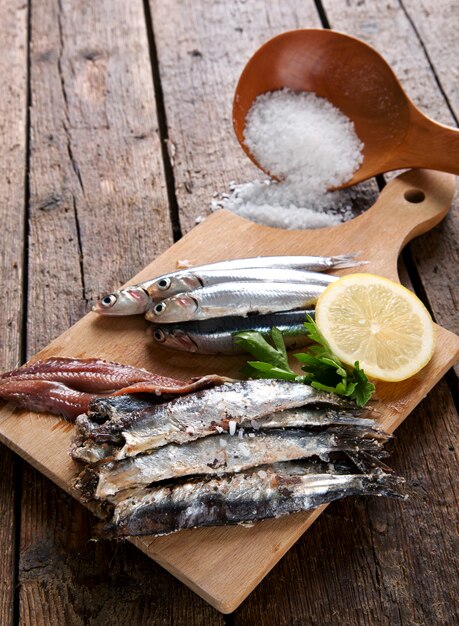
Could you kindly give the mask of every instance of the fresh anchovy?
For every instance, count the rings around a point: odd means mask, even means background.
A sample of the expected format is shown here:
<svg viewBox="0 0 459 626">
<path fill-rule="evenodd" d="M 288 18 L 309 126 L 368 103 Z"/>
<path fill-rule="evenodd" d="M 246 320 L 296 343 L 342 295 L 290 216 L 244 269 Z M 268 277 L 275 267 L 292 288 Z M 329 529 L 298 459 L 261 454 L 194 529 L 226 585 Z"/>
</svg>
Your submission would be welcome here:
<svg viewBox="0 0 459 626">
<path fill-rule="evenodd" d="M 274 256 L 261 256 L 238 259 L 227 260 L 199 266 L 199 269 L 206 268 L 221 269 L 258 268 L 283 268 L 307 271 L 324 272 L 333 269 L 347 268 L 357 266 L 363 263 L 355 260 L 357 253 L 350 253 L 342 255 L 323 257 L 325 256 L 290 256 L 286 255 Z"/>
<path fill-rule="evenodd" d="M 227 282 L 233 283 L 238 282 L 282 282 L 327 285 L 338 280 L 338 277 L 318 272 L 304 271 L 296 269 L 271 267 L 267 268 L 262 267 L 248 268 L 223 268 L 217 269 L 211 267 L 207 268 L 194 268 L 164 277 L 146 290 L 154 302 L 180 293 L 192 291 L 197 289 Z"/>
<path fill-rule="evenodd" d="M 345 411 L 327 410 L 323 408 L 304 407 L 296 409 L 289 409 L 271 414 L 246 424 L 245 428 L 254 431 L 287 428 L 305 428 L 331 426 L 347 426 L 354 427 L 354 430 L 360 429 L 361 434 L 379 439 L 388 437 L 387 433 L 383 432 L 376 421 L 372 419 L 360 417 L 361 411 L 349 409 Z M 78 418 L 80 433 L 84 433 L 82 437 L 74 443 L 71 453 L 73 458 L 90 464 L 94 464 L 107 459 L 112 460 L 122 458 L 117 444 L 122 441 L 121 437 L 115 442 L 101 443 L 94 441 L 91 434 L 98 425 L 85 414 Z M 131 404 L 130 410 L 139 411 L 147 407 L 148 401 L 139 397 L 135 404 Z M 115 415 L 111 414 L 111 419 L 116 419 Z M 108 401 L 102 404 L 110 406 Z M 126 401 L 130 400 L 127 395 Z M 241 427 L 240 432 L 245 430 Z"/>
<path fill-rule="evenodd" d="M 165 394 L 169 396 L 188 393 L 231 380 L 218 375 L 209 375 L 187 381 L 183 381 L 159 375 L 127 365 L 95 359 L 75 359 L 59 357 L 53 357 L 0 375 L 0 397 L 15 404 L 19 407 L 38 412 L 46 411 L 72 420 L 88 410 L 90 401 L 105 395 L 109 392 L 121 395 L 139 393 L 149 393 L 156 401 Z M 148 405 L 152 405 L 151 398 Z"/>
<path fill-rule="evenodd" d="M 154 305 L 152 309 L 147 311 L 145 316 L 148 320 L 163 323 L 181 322 L 191 320 L 199 320 L 232 315 L 245 316 L 272 313 L 279 311 L 288 311 L 296 309 L 305 309 L 314 304 L 319 296 L 324 291 L 325 286 L 317 284 L 281 283 L 224 283 L 173 296 Z"/>
<path fill-rule="evenodd" d="M 107 294 L 103 297 L 93 306 L 92 311 L 101 315 L 114 316 L 134 315 L 144 313 L 150 305 L 151 301 L 150 297 L 142 283 Z"/>
<path fill-rule="evenodd" d="M 150 535 L 165 535 L 182 529 L 203 526 L 244 523 L 305 511 L 344 497 L 359 495 L 372 495 L 405 498 L 402 489 L 403 479 L 380 471 L 365 475 L 359 474 L 308 473 L 294 474 L 267 469 L 176 484 L 147 489 L 118 503 L 114 508 L 111 519 L 96 526 L 96 534 L 101 537 L 116 537 Z"/>
<path fill-rule="evenodd" d="M 152 299 L 156 300 L 164 298 L 165 293 L 171 288 L 172 283 L 193 272 L 207 270 L 230 270 L 254 268 L 264 269 L 275 268 L 304 271 L 323 272 L 333 269 L 347 268 L 363 264 L 355 260 L 356 254 L 352 254 L 328 257 L 312 256 L 275 256 L 238 259 L 197 266 L 192 268 L 168 273 L 106 295 L 93 306 L 93 311 L 106 316 L 113 316 L 132 315 L 146 312 L 150 307 Z M 197 289 L 202 285 L 196 285 Z"/>
<path fill-rule="evenodd" d="M 77 420 L 77 433 L 80 440 L 88 438 L 100 444 L 116 444 L 119 449 L 116 458 L 131 456 L 171 443 L 183 443 L 213 434 L 223 430 L 227 431 L 237 424 L 242 425 L 280 410 L 302 406 L 321 405 L 338 408 L 352 408 L 352 404 L 340 397 L 318 391 L 307 385 L 277 380 L 261 380 L 241 381 L 222 385 L 187 395 L 159 405 L 152 404 L 149 408 L 131 411 L 126 408 L 129 402 L 129 396 L 122 398 L 123 408 L 120 412 L 115 408 L 120 399 L 115 397 L 104 398 L 91 404 L 89 414 L 92 421 L 99 422 L 102 418 L 97 414 L 109 415 L 108 420 L 88 430 L 86 419 Z"/>
<path fill-rule="evenodd" d="M 207 437 L 184 445 L 170 444 L 147 454 L 116 462 L 104 463 L 92 469 L 85 470 L 80 478 L 78 486 L 87 496 L 92 495 L 97 499 L 107 499 L 128 488 L 151 484 L 159 481 L 191 475 L 237 473 L 252 467 L 316 456 L 323 458 L 333 451 L 352 451 L 367 450 L 378 453 L 382 446 L 382 442 L 372 439 L 363 439 L 360 429 L 337 427 L 321 432 L 289 431 L 274 431 L 243 438 L 226 435 Z"/>
<path fill-rule="evenodd" d="M 156 342 L 172 349 L 203 354 L 234 354 L 242 352 L 243 348 L 236 345 L 233 339 L 235 333 L 248 330 L 253 330 L 259 332 L 265 337 L 269 335 L 273 326 L 277 327 L 283 334 L 287 348 L 291 349 L 303 346 L 309 342 L 309 334 L 304 325 L 306 318 L 306 312 L 314 318 L 314 310 L 307 311 L 289 311 L 266 315 L 244 317 L 231 316 L 193 322 L 184 322 L 180 324 L 152 324 L 151 328 L 147 331 Z"/>
</svg>

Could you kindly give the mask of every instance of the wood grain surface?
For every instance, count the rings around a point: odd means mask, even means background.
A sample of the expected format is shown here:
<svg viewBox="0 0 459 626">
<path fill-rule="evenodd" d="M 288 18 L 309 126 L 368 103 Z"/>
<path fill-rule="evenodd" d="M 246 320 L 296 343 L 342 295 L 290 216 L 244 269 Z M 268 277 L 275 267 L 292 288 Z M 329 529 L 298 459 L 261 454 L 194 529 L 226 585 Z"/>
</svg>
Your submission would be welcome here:
<svg viewBox="0 0 459 626">
<path fill-rule="evenodd" d="M 27 6 L 21 1 L 0 0 L 0 74 L 2 81 L 0 92 L 0 127 L 1 145 L 0 172 L 0 218 L 3 242 L 0 248 L 0 259 L 2 296 L 0 300 L 0 367 L 7 369 L 14 367 L 20 362 L 22 345 L 21 339 L 22 331 L 24 232 L 26 197 L 26 165 L 27 57 Z M 15 616 L 14 590 L 16 582 L 16 568 L 17 560 L 15 536 L 19 521 L 16 517 L 20 467 L 23 463 L 0 444 L 0 624 L 9 626 Z"/>
<path fill-rule="evenodd" d="M 334 228 L 318 231 L 282 231 L 256 225 L 226 212 L 215 214 L 181 240 L 132 280 L 136 282 L 175 267 L 177 259 L 185 257 L 197 264 L 221 259 L 266 254 L 279 254 L 287 248 L 293 255 L 307 249 L 310 253 L 334 255 L 358 249 L 368 262 L 367 270 L 397 280 L 397 256 L 406 242 L 437 224 L 447 214 L 455 189 L 455 180 L 451 175 L 421 170 L 404 173 L 387 185 L 376 203 L 369 211 L 352 221 Z M 312 512 L 257 524 L 249 529 L 240 527 L 204 528 L 157 538 L 134 538 L 132 542 L 165 567 L 220 611 L 231 612 L 238 606 L 322 511 L 322 507 Z M 49 345 L 36 358 L 57 355 L 93 356 L 127 362 L 163 374 L 184 378 L 212 371 L 236 377 L 243 359 L 210 357 L 169 352 L 158 346 L 136 340 L 145 326 L 144 319 L 103 318 L 91 313 Z M 73 429 L 71 425 L 51 416 L 38 415 L 5 407 L 0 416 L 0 438 L 69 493 L 79 497 L 72 484 L 80 468 L 68 455 Z M 436 349 L 432 361 L 418 375 L 399 383 L 377 383 L 379 421 L 391 433 L 423 398 L 459 356 L 459 338 L 445 330 L 438 328 Z M 207 243 L 210 237 L 232 231 L 234 239 L 216 238 L 211 250 Z M 425 197 L 421 203 L 408 201 L 413 190 Z M 373 245 L 377 237 L 384 245 L 384 256 Z"/>
<path fill-rule="evenodd" d="M 110 2 L 74 3 L 33 2 L 31 8 L 30 211 L 27 355 L 32 355 L 82 316 L 102 290 L 111 288 L 134 273 L 173 242 L 168 209 L 145 20 L 141 3 Z M 20 623 L 39 625 L 101 623 L 124 624 L 129 614 L 140 623 L 147 617 L 173 612 L 178 623 L 218 623 L 217 613 L 151 563 L 140 571 L 134 547 L 97 546 L 89 542 L 89 513 L 28 466 L 24 469 L 19 571 Z M 165 586 L 174 591 L 166 602 L 159 602 L 154 589 L 164 597 Z"/>
<path fill-rule="evenodd" d="M 457 5 L 443 0 L 368 2 L 342 0 L 266 2 L 179 0 L 96 3 L 0 0 L 0 63 L 4 87 L 0 92 L 2 143 L 0 163 L 1 215 L 5 242 L 0 251 L 1 285 L 8 296 L 1 299 L 0 351 L 2 369 L 13 367 L 27 351 L 29 356 L 81 316 L 96 295 L 123 282 L 170 244 L 178 220 L 185 232 L 206 212 L 213 192 L 225 190 L 230 180 L 243 181 L 260 176 L 235 143 L 230 120 L 233 89 L 246 60 L 266 39 L 289 28 L 316 27 L 327 22 L 376 46 L 392 65 L 410 96 L 425 112 L 448 124 L 458 118 L 457 61 Z M 457 440 L 457 413 L 445 384 L 433 391 L 397 433 L 391 464 L 420 483 L 421 499 L 404 506 L 389 534 L 384 528 L 387 505 L 379 500 L 332 505 L 227 623 L 248 624 L 409 624 L 456 623 L 459 610 L 454 591 L 458 568 L 451 513 L 443 505 L 457 500 L 455 444 Z M 221 616 L 129 544 L 103 545 L 86 544 L 88 517 L 81 507 L 33 470 L 26 469 L 22 507 L 17 502 L 15 520 L 13 478 L 20 478 L 19 464 L 13 472 L 12 454 L 0 449 L 0 624 L 47 624 L 63 615 L 69 624 L 118 624 L 132 617 L 135 624 L 221 624 Z M 438 322 L 457 332 L 457 205 L 450 216 L 430 233 L 416 240 L 405 256 L 416 291 L 431 308 Z M 24 256 L 32 290 L 22 289 L 24 210 L 29 211 L 30 248 Z M 32 78 L 31 125 L 26 133 L 27 69 Z M 358 206 L 368 206 L 376 185 L 372 183 L 357 197 Z M 72 546 L 67 556 L 65 525 L 74 518 Z M 21 333 L 22 301 L 28 305 L 28 334 Z M 31 53 L 27 68 L 27 12 L 31 10 Z M 169 132 L 169 156 L 163 164 L 160 142 Z M 20 585 L 15 576 L 20 551 L 28 560 L 21 559 Z M 457 394 L 457 378 L 449 376 L 449 385 Z M 48 503 L 48 514 L 39 511 L 39 501 Z M 57 607 L 47 606 L 47 589 Z M 13 542 L 14 536 L 21 528 L 21 543 Z M 30 175 L 30 203 L 25 183 Z M 81 173 L 86 197 L 77 178 Z M 157 76 L 154 95 L 151 74 Z M 161 110 L 158 122 L 154 99 Z M 46 553 L 39 552 L 46 537 Z M 61 583 L 52 569 L 63 574 Z M 32 148 L 27 155 L 27 134 Z M 324 4 L 326 15 L 316 12 Z"/>
</svg>

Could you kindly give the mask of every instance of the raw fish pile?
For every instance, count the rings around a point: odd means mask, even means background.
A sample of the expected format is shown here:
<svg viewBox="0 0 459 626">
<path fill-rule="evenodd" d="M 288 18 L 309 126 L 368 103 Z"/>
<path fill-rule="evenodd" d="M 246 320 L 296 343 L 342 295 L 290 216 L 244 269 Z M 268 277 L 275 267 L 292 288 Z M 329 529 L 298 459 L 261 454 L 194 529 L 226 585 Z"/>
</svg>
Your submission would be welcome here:
<svg viewBox="0 0 459 626">
<path fill-rule="evenodd" d="M 256 330 L 266 336 L 274 325 L 288 338 L 288 347 L 299 347 L 308 342 L 308 334 L 303 325 L 306 310 L 310 309 L 327 286 L 339 278 L 325 273 L 329 269 L 355 266 L 361 264 L 354 260 L 354 254 L 332 257 L 290 256 L 260 257 L 220 262 L 165 274 L 107 295 L 96 304 L 93 310 L 102 315 L 116 316 L 144 313 L 147 320 L 154 322 L 148 332 L 157 343 L 179 350 L 204 354 L 230 354 L 241 350 L 232 339 L 235 333 L 246 330 Z"/>
<path fill-rule="evenodd" d="M 87 464 L 75 483 L 84 500 L 94 502 L 103 520 L 96 528 L 96 535 L 103 537 L 117 537 L 148 534 L 163 535 L 183 529 L 209 525 L 244 523 L 310 509 L 349 495 L 382 495 L 402 497 L 402 479 L 391 474 L 381 460 L 384 455 L 383 445 L 389 436 L 380 429 L 370 411 L 366 417 L 345 399 L 318 391 L 306 385 L 275 380 L 233 381 L 157 404 L 147 396 L 126 395 L 92 400 L 86 413 L 76 419 L 77 436 L 71 453 L 73 458 Z"/>
<path fill-rule="evenodd" d="M 73 359 L 57 357 L 28 365 L 0 376 L 0 397 L 33 411 L 50 411 L 76 420 L 76 436 L 71 452 L 74 459 L 86 465 L 75 483 L 84 500 L 93 502 L 102 520 L 95 529 L 98 536 L 107 537 L 170 533 L 181 529 L 218 524 L 246 523 L 308 509 L 346 496 L 371 494 L 402 497 L 402 479 L 391 474 L 381 460 L 388 435 L 381 430 L 371 411 L 365 416 L 348 400 L 303 384 L 277 380 L 234 381 L 217 375 L 210 375 L 187 381 L 176 380 L 126 365 L 95 359 Z"/>
</svg>

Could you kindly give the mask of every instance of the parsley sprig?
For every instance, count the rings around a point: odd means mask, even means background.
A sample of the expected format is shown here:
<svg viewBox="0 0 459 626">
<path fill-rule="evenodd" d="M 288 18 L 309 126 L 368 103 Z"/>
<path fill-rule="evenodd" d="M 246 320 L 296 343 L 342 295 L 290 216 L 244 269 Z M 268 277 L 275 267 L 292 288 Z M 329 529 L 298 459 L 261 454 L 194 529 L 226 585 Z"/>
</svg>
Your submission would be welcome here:
<svg viewBox="0 0 459 626">
<path fill-rule="evenodd" d="M 242 373 L 253 378 L 274 378 L 307 384 L 317 389 L 347 397 L 355 401 L 358 406 L 365 406 L 370 399 L 375 389 L 374 384 L 368 381 L 367 377 L 356 360 L 352 368 L 345 366 L 331 350 L 326 340 L 311 317 L 307 315 L 307 320 L 304 324 L 313 343 L 305 352 L 293 355 L 302 365 L 303 375 L 296 374 L 289 365 L 283 334 L 275 327 L 270 330 L 271 344 L 258 331 L 246 331 L 238 333 L 234 337 L 236 343 L 258 360 L 249 360 Z"/>
</svg>

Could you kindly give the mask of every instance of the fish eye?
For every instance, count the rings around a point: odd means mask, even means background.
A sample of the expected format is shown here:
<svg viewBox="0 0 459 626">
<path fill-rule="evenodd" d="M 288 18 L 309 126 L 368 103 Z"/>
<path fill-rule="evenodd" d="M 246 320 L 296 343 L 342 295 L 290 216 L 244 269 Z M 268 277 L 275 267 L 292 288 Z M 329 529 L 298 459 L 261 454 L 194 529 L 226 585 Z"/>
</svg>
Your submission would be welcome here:
<svg viewBox="0 0 459 626">
<path fill-rule="evenodd" d="M 107 307 L 107 308 L 112 306 L 116 303 L 117 299 L 116 295 L 112 294 L 105 296 L 101 301 L 102 306 Z"/>
<path fill-rule="evenodd" d="M 160 302 L 155 306 L 153 310 L 156 315 L 159 315 L 165 311 L 166 307 L 166 306 L 165 302 Z"/>
<path fill-rule="evenodd" d="M 166 290 L 170 287 L 171 283 L 171 282 L 170 278 L 163 278 L 158 281 L 157 285 L 160 290 Z"/>
<path fill-rule="evenodd" d="M 160 329 L 156 329 L 153 333 L 153 338 L 158 342 L 162 343 L 166 340 L 166 336 L 164 332 L 161 330 Z"/>
</svg>

